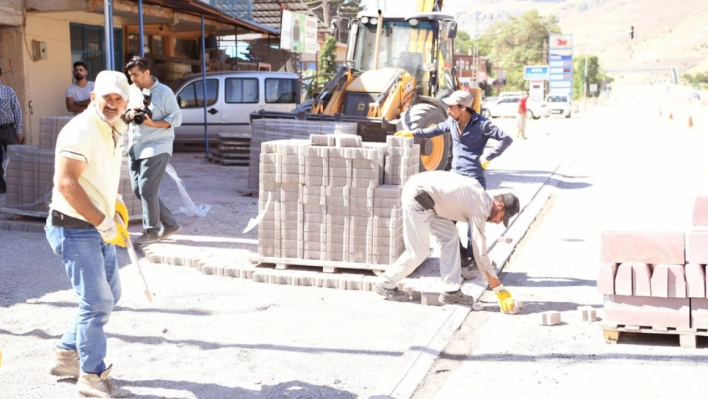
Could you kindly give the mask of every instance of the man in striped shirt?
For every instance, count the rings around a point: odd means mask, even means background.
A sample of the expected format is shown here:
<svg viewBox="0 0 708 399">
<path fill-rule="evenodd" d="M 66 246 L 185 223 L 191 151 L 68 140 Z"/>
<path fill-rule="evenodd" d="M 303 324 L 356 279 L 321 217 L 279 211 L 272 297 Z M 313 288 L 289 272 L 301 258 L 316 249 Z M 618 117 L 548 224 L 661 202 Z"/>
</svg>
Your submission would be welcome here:
<svg viewBox="0 0 708 399">
<path fill-rule="evenodd" d="M 0 79 L 0 193 L 6 193 L 6 183 L 3 178 L 4 172 L 4 164 L 3 166 L 4 155 L 7 151 L 7 145 L 17 144 L 21 144 L 24 139 L 22 132 L 23 123 L 20 105 L 14 90 L 8 86 L 4 85 Z M 2 71 L 0 68 L 0 78 L 2 77 Z"/>
</svg>

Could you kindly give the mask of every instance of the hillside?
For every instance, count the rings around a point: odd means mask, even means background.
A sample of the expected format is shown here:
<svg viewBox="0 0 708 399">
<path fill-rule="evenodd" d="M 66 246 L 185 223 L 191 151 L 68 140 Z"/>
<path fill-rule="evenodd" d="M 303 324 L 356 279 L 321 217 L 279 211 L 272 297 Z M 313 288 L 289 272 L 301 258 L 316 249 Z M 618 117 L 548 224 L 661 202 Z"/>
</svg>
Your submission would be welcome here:
<svg viewBox="0 0 708 399">
<path fill-rule="evenodd" d="M 573 34 L 575 55 L 581 57 L 587 47 L 589 53 L 599 55 L 604 68 L 648 68 L 677 66 L 680 74 L 708 70 L 708 4 L 706 0 L 528 0 L 446 0 L 444 11 L 456 15 L 459 23 L 459 29 L 474 35 L 482 32 L 490 25 L 490 21 L 502 19 L 509 15 L 519 15 L 532 9 L 538 9 L 541 14 L 558 16 L 563 33 Z M 628 33 L 630 26 L 634 26 L 635 36 L 631 41 Z"/>
</svg>

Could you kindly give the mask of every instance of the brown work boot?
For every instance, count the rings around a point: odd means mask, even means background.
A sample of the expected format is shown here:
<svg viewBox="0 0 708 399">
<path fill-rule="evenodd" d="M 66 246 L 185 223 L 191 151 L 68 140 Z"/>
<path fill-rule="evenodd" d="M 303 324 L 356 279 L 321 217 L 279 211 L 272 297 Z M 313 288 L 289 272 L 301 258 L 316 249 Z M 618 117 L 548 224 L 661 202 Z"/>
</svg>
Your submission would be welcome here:
<svg viewBox="0 0 708 399">
<path fill-rule="evenodd" d="M 81 394 L 86 397 L 111 398 L 126 398 L 132 396 L 132 393 L 124 389 L 119 388 L 113 380 L 109 376 L 112 366 L 112 364 L 99 375 L 86 373 L 82 371 L 77 383 L 77 391 Z"/>
<path fill-rule="evenodd" d="M 71 377 L 78 378 L 80 373 L 80 369 L 78 352 L 73 350 L 67 350 L 59 348 L 55 348 L 55 365 L 50 370 L 51 375 L 62 377 Z"/>
</svg>

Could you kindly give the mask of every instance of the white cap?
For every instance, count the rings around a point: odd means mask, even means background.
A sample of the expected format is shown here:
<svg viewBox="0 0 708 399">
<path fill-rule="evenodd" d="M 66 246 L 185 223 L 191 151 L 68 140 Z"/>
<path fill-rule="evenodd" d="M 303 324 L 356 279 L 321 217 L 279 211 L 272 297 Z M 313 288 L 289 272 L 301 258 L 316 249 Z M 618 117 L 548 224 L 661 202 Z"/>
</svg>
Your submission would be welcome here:
<svg viewBox="0 0 708 399">
<path fill-rule="evenodd" d="M 460 105 L 471 108 L 474 102 L 474 98 L 470 92 L 459 90 L 455 91 L 449 96 L 441 100 L 446 104 L 449 105 Z"/>
<path fill-rule="evenodd" d="M 114 71 L 106 70 L 99 73 L 95 79 L 93 92 L 102 97 L 108 94 L 119 94 L 124 100 L 128 101 L 129 95 L 128 96 L 129 86 L 125 73 Z"/>
</svg>

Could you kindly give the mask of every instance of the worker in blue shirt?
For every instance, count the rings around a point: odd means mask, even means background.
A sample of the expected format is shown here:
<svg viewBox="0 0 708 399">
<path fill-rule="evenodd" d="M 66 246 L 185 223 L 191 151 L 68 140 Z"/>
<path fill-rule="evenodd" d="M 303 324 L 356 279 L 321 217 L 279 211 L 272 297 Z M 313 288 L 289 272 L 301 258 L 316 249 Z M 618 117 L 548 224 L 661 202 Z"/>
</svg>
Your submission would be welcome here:
<svg viewBox="0 0 708 399">
<path fill-rule="evenodd" d="M 412 131 L 399 131 L 395 135 L 399 137 L 405 137 L 430 138 L 449 133 L 452 139 L 452 159 L 451 170 L 456 173 L 476 179 L 486 191 L 486 182 L 485 171 L 491 161 L 501 155 L 512 143 L 513 139 L 486 118 L 476 113 L 472 108 L 474 101 L 473 95 L 466 91 L 458 90 L 442 100 L 448 107 L 447 112 L 449 116 L 445 121 L 428 128 L 419 128 Z M 462 255 L 463 277 L 472 279 L 476 274 L 476 267 L 472 253 L 471 238 L 470 230 L 468 228 L 468 248 L 461 247 Z M 500 142 L 488 153 L 484 153 L 485 147 L 489 139 L 494 139 Z"/>
<path fill-rule="evenodd" d="M 6 193 L 6 183 L 3 178 L 4 173 L 3 164 L 3 157 L 7 152 L 7 145 L 22 144 L 24 137 L 22 132 L 23 128 L 23 122 L 21 108 L 16 94 L 12 88 L 3 84 L 0 79 L 0 193 Z M 0 68 L 0 78 L 3 72 Z"/>
</svg>

